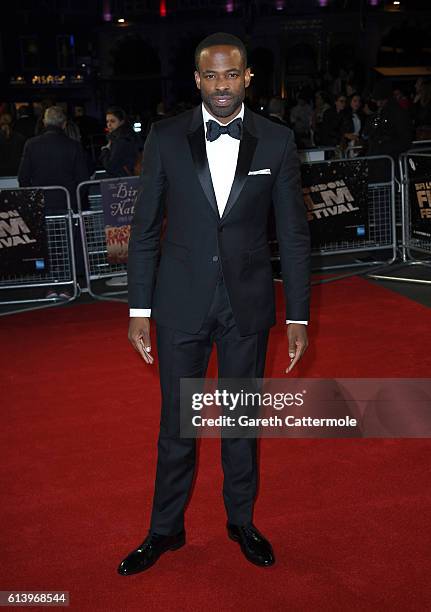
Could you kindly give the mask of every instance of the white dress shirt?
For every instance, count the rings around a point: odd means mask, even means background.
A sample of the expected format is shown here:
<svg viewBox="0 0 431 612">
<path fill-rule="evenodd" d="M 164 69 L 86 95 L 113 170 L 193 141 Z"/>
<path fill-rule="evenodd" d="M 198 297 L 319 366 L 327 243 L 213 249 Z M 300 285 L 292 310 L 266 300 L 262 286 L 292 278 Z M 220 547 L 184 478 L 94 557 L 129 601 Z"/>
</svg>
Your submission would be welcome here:
<svg viewBox="0 0 431 612">
<path fill-rule="evenodd" d="M 211 120 L 215 121 L 221 125 L 227 125 L 222 123 L 215 117 L 210 114 L 202 102 L 202 108 L 203 120 L 205 128 L 205 140 L 207 157 L 213 186 L 220 217 L 222 216 L 231 190 L 235 175 L 240 144 L 240 140 L 233 138 L 228 134 L 222 134 L 215 140 L 211 142 L 206 139 L 207 121 Z M 130 316 L 151 317 L 151 309 L 142 309 L 130 308 Z M 244 115 L 244 104 L 242 104 L 239 112 L 231 121 L 239 118 L 243 119 Z M 298 323 L 307 324 L 307 321 L 295 321 L 287 320 L 286 323 Z"/>
<path fill-rule="evenodd" d="M 222 217 L 231 189 L 235 175 L 240 144 L 240 140 L 234 138 L 227 134 L 221 134 L 217 139 L 211 142 L 205 138 L 207 157 L 218 208 L 220 217 Z M 228 125 L 222 123 L 210 114 L 202 103 L 202 111 L 206 137 L 207 123 L 210 119 L 222 125 Z M 242 103 L 240 111 L 231 121 L 244 117 L 244 106 Z"/>
</svg>

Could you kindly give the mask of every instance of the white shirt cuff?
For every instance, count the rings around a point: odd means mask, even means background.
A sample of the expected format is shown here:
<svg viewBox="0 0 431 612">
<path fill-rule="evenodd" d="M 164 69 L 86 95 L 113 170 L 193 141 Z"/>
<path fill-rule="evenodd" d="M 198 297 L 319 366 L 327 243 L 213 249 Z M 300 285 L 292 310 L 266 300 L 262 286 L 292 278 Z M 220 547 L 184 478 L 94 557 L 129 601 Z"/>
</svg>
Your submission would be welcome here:
<svg viewBox="0 0 431 612">
<path fill-rule="evenodd" d="M 286 324 L 293 323 L 308 325 L 308 321 L 304 321 L 290 320 L 286 320 Z"/>
<path fill-rule="evenodd" d="M 130 308 L 129 311 L 129 316 L 132 317 L 151 317 L 151 309 Z"/>
</svg>

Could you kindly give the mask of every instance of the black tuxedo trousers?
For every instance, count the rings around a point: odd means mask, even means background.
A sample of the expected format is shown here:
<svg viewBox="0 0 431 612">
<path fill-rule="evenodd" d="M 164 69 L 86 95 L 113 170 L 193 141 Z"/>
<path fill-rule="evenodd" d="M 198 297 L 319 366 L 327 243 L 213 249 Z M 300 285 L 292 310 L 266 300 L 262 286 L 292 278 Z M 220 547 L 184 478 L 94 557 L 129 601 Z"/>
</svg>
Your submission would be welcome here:
<svg viewBox="0 0 431 612">
<path fill-rule="evenodd" d="M 218 378 L 263 378 L 269 329 L 241 337 L 234 317 L 220 267 L 219 274 L 209 310 L 201 330 L 193 334 L 157 325 L 157 341 L 162 399 L 156 482 L 150 530 L 160 534 L 175 534 L 182 530 L 184 525 L 184 510 L 191 488 L 195 468 L 196 440 L 189 438 L 180 438 L 180 377 L 204 378 L 214 342 L 217 348 Z M 255 438 L 221 438 L 221 457 L 224 476 L 223 489 L 223 498 L 229 522 L 240 525 L 251 522 L 258 475 Z"/>
</svg>

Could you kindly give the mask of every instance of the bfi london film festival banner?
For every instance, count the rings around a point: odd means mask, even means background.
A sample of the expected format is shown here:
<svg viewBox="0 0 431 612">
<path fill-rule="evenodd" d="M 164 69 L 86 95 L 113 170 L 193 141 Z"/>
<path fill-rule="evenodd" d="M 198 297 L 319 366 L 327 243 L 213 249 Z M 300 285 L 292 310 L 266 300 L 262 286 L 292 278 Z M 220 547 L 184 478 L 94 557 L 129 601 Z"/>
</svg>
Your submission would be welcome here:
<svg viewBox="0 0 431 612">
<path fill-rule="evenodd" d="M 32 189 L 30 190 L 5 190 L 0 192 L 0 274 L 2 278 L 8 278 L 12 276 L 48 272 L 48 251 L 45 221 L 45 206 L 43 190 Z"/>
<path fill-rule="evenodd" d="M 409 196 L 410 200 L 411 228 L 411 233 L 412 237 L 422 240 L 431 238 L 431 157 L 421 156 L 413 156 L 408 159 L 409 168 L 410 190 Z"/>
<path fill-rule="evenodd" d="M 127 262 L 128 243 L 130 234 L 130 226 L 133 216 L 135 201 L 138 188 L 139 176 L 125 179 L 116 179 L 101 183 L 101 192 L 104 214 L 106 243 L 107 247 L 107 256 L 109 263 L 116 264 Z"/>
<path fill-rule="evenodd" d="M 366 160 L 351 161 L 345 162 L 302 164 L 302 180 L 303 192 L 310 228 L 312 248 L 319 249 L 331 243 L 346 242 L 357 242 L 361 244 L 368 239 L 369 234 L 368 221 L 368 165 Z"/>
</svg>

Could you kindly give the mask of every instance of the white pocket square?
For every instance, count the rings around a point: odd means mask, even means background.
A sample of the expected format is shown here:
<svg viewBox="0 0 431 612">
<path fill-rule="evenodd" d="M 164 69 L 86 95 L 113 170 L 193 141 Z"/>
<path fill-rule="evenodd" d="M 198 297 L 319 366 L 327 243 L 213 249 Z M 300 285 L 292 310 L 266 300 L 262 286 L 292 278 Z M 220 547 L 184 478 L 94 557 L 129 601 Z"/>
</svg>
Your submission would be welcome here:
<svg viewBox="0 0 431 612">
<path fill-rule="evenodd" d="M 249 171 L 248 175 L 254 175 L 267 174 L 271 174 L 271 170 L 268 168 L 264 169 L 252 171 Z"/>
</svg>

